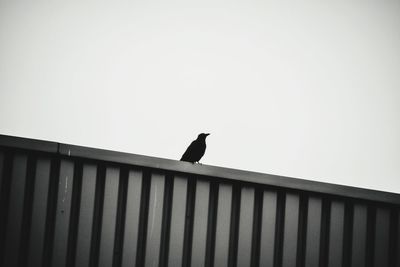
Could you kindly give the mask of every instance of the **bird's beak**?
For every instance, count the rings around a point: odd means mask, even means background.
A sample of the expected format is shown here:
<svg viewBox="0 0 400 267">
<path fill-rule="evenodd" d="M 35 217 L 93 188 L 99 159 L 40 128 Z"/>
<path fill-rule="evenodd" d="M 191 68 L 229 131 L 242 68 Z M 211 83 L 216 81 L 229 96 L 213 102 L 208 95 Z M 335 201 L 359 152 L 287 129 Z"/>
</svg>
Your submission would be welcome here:
<svg viewBox="0 0 400 267">
<path fill-rule="evenodd" d="M 206 136 L 210 135 L 210 133 L 206 133 Z"/>
</svg>

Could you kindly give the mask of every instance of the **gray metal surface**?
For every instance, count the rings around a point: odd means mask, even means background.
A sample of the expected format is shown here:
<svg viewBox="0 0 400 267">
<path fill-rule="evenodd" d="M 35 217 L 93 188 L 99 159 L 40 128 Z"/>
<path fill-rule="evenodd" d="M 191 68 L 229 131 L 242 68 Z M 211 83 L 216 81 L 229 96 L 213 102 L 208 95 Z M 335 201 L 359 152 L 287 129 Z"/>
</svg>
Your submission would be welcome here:
<svg viewBox="0 0 400 267">
<path fill-rule="evenodd" d="M 321 222 L 321 214 L 322 202 L 321 198 L 315 197 L 310 197 L 308 200 L 307 223 L 306 234 L 306 241 L 307 239 L 305 250 L 306 251 L 305 256 L 305 266 L 312 267 L 319 267 L 320 244 Z"/>
<path fill-rule="evenodd" d="M 29 248 L 29 252 L 27 261 L 29 266 L 36 267 L 40 267 L 41 265 L 44 247 L 44 239 L 46 220 L 46 215 L 48 199 L 48 191 L 50 179 L 50 158 L 40 158 L 37 160 L 37 164 L 35 176 L 35 182 L 34 186 L 35 190 L 35 193 L 33 197 L 32 210 L 32 219 L 30 227 Z"/>
<path fill-rule="evenodd" d="M 113 260 L 115 236 L 116 227 L 117 207 L 118 196 L 119 174 L 119 169 L 111 167 L 107 167 L 106 172 L 105 180 L 105 184 L 101 225 L 100 241 L 99 256 L 99 266 L 102 267 L 112 266 Z"/>
<path fill-rule="evenodd" d="M 184 247 L 184 233 L 186 218 L 187 191 L 187 178 L 177 176 L 174 178 L 172 199 L 170 233 L 169 251 L 168 260 L 168 266 L 182 266 L 183 255 Z"/>
<path fill-rule="evenodd" d="M 243 187 L 241 193 L 240 215 L 239 222 L 238 241 L 237 264 L 238 267 L 246 266 L 250 266 L 251 262 L 251 253 L 252 239 L 253 227 L 254 211 L 254 207 L 255 189 L 251 187 Z"/>
<path fill-rule="evenodd" d="M 353 251 L 351 267 L 363 266 L 367 265 L 366 264 L 366 253 L 367 231 L 367 209 L 366 205 L 356 203 L 353 208 L 354 209 L 353 216 L 353 234 L 352 238 L 353 242 L 352 247 L 352 253 Z"/>
<path fill-rule="evenodd" d="M 206 258 L 206 247 L 207 235 L 204 233 L 207 233 L 207 225 L 208 219 L 209 205 L 210 183 L 207 181 L 198 180 L 196 184 L 196 195 L 194 215 L 193 236 L 191 247 L 192 253 L 192 257 L 191 266 L 197 266 L 195 267 L 205 266 Z"/>
<path fill-rule="evenodd" d="M 93 215 L 95 200 L 96 178 L 97 173 L 97 169 L 96 165 L 92 164 L 86 164 L 83 166 L 80 207 L 78 223 L 77 242 L 76 251 L 75 266 L 80 267 L 89 266 L 90 260 L 90 248 L 92 232 L 93 219 Z"/>
<path fill-rule="evenodd" d="M 131 170 L 129 173 L 127 193 L 126 212 L 125 216 L 124 229 L 125 227 L 124 237 L 122 261 L 122 266 L 134 266 L 136 262 L 137 256 L 137 249 L 139 233 L 140 204 L 142 187 L 143 172 L 135 170 Z"/>
<path fill-rule="evenodd" d="M 294 266 L 345 266 L 381 266 L 400 267 L 400 197 L 396 194 L 333 185 L 242 171 L 147 157 L 60 144 L 42 141 L 0 136 L 0 266 L 80 266 L 216 266 L 269 266 L 273 267 Z"/>
<path fill-rule="evenodd" d="M 342 266 L 343 259 L 342 258 L 343 253 L 344 221 L 344 203 L 341 201 L 331 201 L 331 209 L 329 226 L 329 237 L 328 262 L 328 266 L 337 267 Z"/>
<path fill-rule="evenodd" d="M 390 210 L 386 208 L 378 208 L 376 212 L 376 225 L 380 227 L 376 227 L 375 233 L 374 266 L 378 266 L 387 267 L 389 266 L 389 246 L 390 240 L 389 242 L 390 219 Z"/>
<path fill-rule="evenodd" d="M 145 266 L 154 267 L 159 265 L 159 260 L 161 244 L 162 219 L 163 207 L 164 192 L 165 180 L 165 176 L 158 173 L 154 173 L 156 174 L 152 174 L 149 201 L 149 205 L 148 218 L 146 247 L 145 260 Z"/>
<path fill-rule="evenodd" d="M 231 213 L 232 195 L 232 186 L 222 182 L 219 186 L 218 199 L 218 203 L 216 223 L 215 246 L 215 256 L 214 266 L 218 266 L 222 267 L 224 266 L 228 266 L 229 244 L 230 232 Z"/>
<path fill-rule="evenodd" d="M 277 191 L 267 190 L 263 192 L 263 202 L 262 219 L 260 233 L 260 258 L 259 260 L 260 266 L 274 266 L 275 239 L 276 235 L 276 228 L 277 202 Z"/>
<path fill-rule="evenodd" d="M 67 258 L 68 242 L 65 241 L 69 239 L 70 222 L 72 195 L 72 190 L 74 179 L 74 163 L 70 160 L 61 160 L 59 175 L 58 194 L 57 201 L 55 225 L 54 234 L 53 249 L 52 258 L 52 266 L 58 266 L 60 267 L 67 266 Z"/>
<path fill-rule="evenodd" d="M 15 154 L 15 158 L 12 167 L 11 181 L 9 205 L 8 222 L 6 228 L 5 246 L 4 255 L 5 255 L 4 264 L 6 266 L 17 266 L 18 264 L 19 254 L 18 254 L 20 246 L 22 245 L 21 242 L 22 231 L 21 230 L 23 222 L 23 211 L 25 191 L 25 187 L 27 172 L 27 156 L 22 153 Z"/>
</svg>

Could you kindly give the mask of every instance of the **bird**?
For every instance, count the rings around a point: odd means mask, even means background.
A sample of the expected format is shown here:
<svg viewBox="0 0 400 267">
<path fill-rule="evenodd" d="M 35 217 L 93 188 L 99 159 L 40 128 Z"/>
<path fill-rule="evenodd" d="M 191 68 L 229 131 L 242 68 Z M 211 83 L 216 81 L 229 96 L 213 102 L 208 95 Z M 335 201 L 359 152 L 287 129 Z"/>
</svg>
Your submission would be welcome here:
<svg viewBox="0 0 400 267">
<path fill-rule="evenodd" d="M 197 139 L 192 142 L 186 150 L 184 154 L 182 156 L 180 160 L 181 161 L 189 162 L 193 163 L 197 162 L 198 163 L 203 156 L 205 152 L 206 148 L 206 137 L 211 134 L 207 133 L 202 133 L 198 135 Z"/>
</svg>

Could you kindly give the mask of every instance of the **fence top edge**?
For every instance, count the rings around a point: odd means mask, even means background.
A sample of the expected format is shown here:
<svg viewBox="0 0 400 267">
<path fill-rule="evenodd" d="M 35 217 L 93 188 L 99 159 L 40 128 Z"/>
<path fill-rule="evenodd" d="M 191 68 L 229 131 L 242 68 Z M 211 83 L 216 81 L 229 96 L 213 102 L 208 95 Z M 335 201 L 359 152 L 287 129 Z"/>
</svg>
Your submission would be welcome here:
<svg viewBox="0 0 400 267">
<path fill-rule="evenodd" d="M 372 201 L 384 202 L 396 205 L 400 205 L 400 194 L 375 190 L 342 185 L 307 180 L 276 175 L 248 171 L 222 167 L 207 165 L 200 165 L 168 159 L 147 156 L 88 147 L 53 142 L 12 136 L 4 135 L 0 135 L 0 146 L 12 148 L 16 148 L 53 153 L 69 157 L 77 157 L 125 164 L 170 171 L 192 175 L 196 175 L 219 178 L 259 184 L 278 187 L 294 190 L 306 191 Z"/>
<path fill-rule="evenodd" d="M 59 143 L 55 142 L 28 138 L 5 135 L 0 134 L 0 146 L 12 148 L 15 148 L 31 150 L 42 152 L 57 153 L 58 149 Z"/>
</svg>

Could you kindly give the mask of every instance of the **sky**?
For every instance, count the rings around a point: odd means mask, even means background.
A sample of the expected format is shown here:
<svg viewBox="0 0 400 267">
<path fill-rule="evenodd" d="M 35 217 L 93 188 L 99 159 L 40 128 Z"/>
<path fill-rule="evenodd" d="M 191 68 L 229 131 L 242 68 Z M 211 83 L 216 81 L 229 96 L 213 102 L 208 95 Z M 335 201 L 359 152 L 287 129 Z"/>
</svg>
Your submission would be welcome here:
<svg viewBox="0 0 400 267">
<path fill-rule="evenodd" d="M 202 164 L 220 166 L 400 193 L 400 0 L 270 1 L 243 0 L 231 1 L 218 0 L 164 1 L 33 1 L 28 3 L 0 0 L 0 133 L 179 160 L 189 143 L 201 132 L 210 132 Z"/>
</svg>

